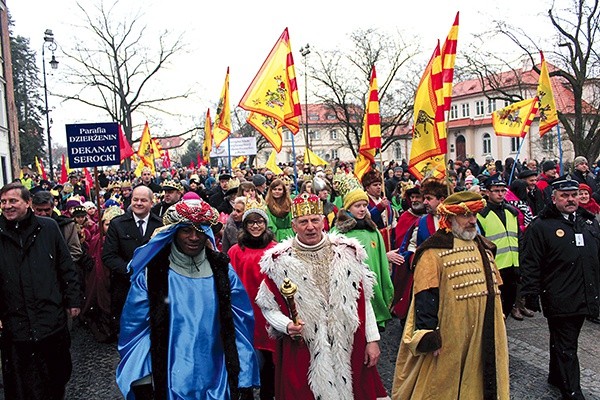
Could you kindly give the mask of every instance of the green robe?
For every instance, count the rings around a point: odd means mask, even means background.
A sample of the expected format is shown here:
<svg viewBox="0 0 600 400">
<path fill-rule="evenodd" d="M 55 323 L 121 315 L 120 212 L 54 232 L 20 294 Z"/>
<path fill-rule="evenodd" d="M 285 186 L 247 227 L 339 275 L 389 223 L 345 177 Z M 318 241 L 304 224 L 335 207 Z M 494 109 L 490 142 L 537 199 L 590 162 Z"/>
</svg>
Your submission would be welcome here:
<svg viewBox="0 0 600 400">
<path fill-rule="evenodd" d="M 295 234 L 292 228 L 291 219 L 291 212 L 287 213 L 285 217 L 278 217 L 272 214 L 268 208 L 267 213 L 269 219 L 268 224 L 268 228 L 273 232 L 275 236 L 275 240 L 279 243 L 283 241 L 288 238 L 293 237 Z"/>
<path fill-rule="evenodd" d="M 378 326 L 385 327 L 386 322 L 392 319 L 390 308 L 394 293 L 393 283 L 390 276 L 389 265 L 385 250 L 385 245 L 382 236 L 378 230 L 374 231 L 363 229 L 353 229 L 343 234 L 350 238 L 356 238 L 365 249 L 367 256 L 365 262 L 376 275 L 377 284 L 373 288 L 374 295 L 371 302 L 376 318 Z M 335 226 L 331 231 L 337 233 L 341 232 Z"/>
</svg>

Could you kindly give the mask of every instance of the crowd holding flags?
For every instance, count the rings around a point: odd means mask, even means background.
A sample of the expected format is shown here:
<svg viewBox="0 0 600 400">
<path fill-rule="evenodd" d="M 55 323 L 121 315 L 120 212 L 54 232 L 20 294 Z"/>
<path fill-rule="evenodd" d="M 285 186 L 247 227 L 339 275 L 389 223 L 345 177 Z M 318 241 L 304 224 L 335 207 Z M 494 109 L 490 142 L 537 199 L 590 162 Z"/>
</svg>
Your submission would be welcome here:
<svg viewBox="0 0 600 400">
<path fill-rule="evenodd" d="M 459 25 L 459 13 L 457 12 L 452 26 L 442 46 L 438 42 L 422 76 L 415 95 L 413 122 L 413 137 L 408 170 L 419 180 L 429 176 L 444 177 L 446 172 L 447 135 L 446 118 L 450 109 Z M 276 155 L 282 148 L 282 133 L 284 127 L 295 135 L 299 130 L 299 118 L 301 114 L 295 70 L 288 29 L 285 28 L 242 97 L 238 106 L 250 112 L 247 121 L 267 139 L 275 151 L 271 153 L 267 166 L 276 173 L 280 170 L 275 161 Z M 498 136 L 525 137 L 537 112 L 540 117 L 540 137 L 559 123 L 546 62 L 541 53 L 542 61 L 537 97 L 519 102 L 494 112 L 492 117 L 494 130 Z M 368 97 L 364 114 L 362 135 L 356 160 L 355 175 L 360 179 L 375 163 L 375 156 L 382 144 L 378 92 L 375 65 L 371 69 Z M 206 114 L 202 150 L 198 157 L 198 164 L 208 164 L 213 143 L 218 147 L 230 136 L 232 128 L 229 95 L 230 70 L 228 66 L 215 117 L 212 122 L 209 109 Z M 158 140 L 151 138 L 149 126 L 146 121 L 137 152 L 132 149 L 119 126 L 119 141 L 121 149 L 121 160 L 128 158 L 138 158 L 139 168 L 147 166 L 155 173 L 155 159 L 163 156 L 163 166 L 170 165 L 169 152 L 163 152 Z M 328 164 L 307 148 L 304 155 L 315 164 Z M 40 168 L 36 157 L 36 166 Z"/>
<path fill-rule="evenodd" d="M 266 138 L 277 152 L 281 151 L 282 145 L 282 131 L 284 126 L 295 135 L 299 130 L 299 118 L 301 114 L 295 70 L 288 31 L 286 27 L 240 101 L 239 106 L 250 112 L 248 122 Z"/>
<path fill-rule="evenodd" d="M 381 148 L 381 132 L 379 106 L 378 90 L 375 67 L 373 64 L 371 72 L 369 92 L 363 122 L 363 130 L 359 150 L 356 161 L 354 172 L 358 179 L 361 180 L 362 176 L 371 169 L 371 165 L 375 164 L 375 158 L 376 150 Z"/>
<path fill-rule="evenodd" d="M 42 179 L 46 180 L 48 179 L 47 176 L 42 160 L 35 156 L 35 164 L 38 175 L 42 177 Z"/>
</svg>

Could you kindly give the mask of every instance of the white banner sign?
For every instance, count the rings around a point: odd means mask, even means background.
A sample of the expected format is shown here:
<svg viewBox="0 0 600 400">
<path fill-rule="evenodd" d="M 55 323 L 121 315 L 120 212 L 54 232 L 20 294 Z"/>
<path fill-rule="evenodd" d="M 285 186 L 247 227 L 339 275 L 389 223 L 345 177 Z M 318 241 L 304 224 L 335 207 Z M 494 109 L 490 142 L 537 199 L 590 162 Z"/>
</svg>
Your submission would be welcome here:
<svg viewBox="0 0 600 400">
<path fill-rule="evenodd" d="M 231 156 L 235 157 L 238 156 L 248 156 L 257 154 L 256 137 L 243 137 L 241 138 L 230 138 Z M 228 157 L 229 155 L 228 151 L 229 147 L 227 140 L 224 140 L 218 149 L 214 145 L 210 154 L 210 158 L 217 157 Z"/>
</svg>

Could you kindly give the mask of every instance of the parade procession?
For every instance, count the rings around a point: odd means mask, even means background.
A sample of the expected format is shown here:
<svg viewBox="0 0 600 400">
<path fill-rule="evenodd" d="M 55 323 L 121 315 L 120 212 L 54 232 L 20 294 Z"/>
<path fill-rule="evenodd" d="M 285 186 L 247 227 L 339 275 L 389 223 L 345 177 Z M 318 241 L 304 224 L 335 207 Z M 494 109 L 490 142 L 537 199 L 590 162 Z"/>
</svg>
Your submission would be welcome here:
<svg viewBox="0 0 600 400">
<path fill-rule="evenodd" d="M 30 41 L 14 32 L 24 14 L 10 15 L 12 2 L 0 0 L 4 93 L 0 131 L 0 306 L 1 400 L 123 399 L 130 400 L 419 400 L 600 399 L 600 100 L 596 99 L 600 60 L 592 45 L 600 27 L 600 1 L 571 0 L 570 13 L 551 3 L 547 19 L 563 39 L 542 44 L 522 25 L 526 45 L 505 24 L 485 28 L 518 44 L 520 61 L 513 63 L 497 52 L 498 70 L 467 48 L 490 39 L 458 35 L 476 19 L 471 12 L 438 10 L 442 21 L 426 28 L 439 39 L 425 46 L 422 64 L 380 55 L 393 44 L 375 30 L 354 31 L 351 48 L 322 52 L 306 44 L 300 50 L 304 68 L 297 68 L 291 38 L 295 25 L 273 20 L 279 38 L 246 30 L 252 80 L 227 67 L 219 98 L 206 109 L 192 92 L 177 96 L 166 81 L 144 89 L 184 46 L 178 39 L 170 48 L 165 30 L 158 60 L 132 61 L 143 52 L 136 42 L 156 33 L 132 26 L 120 25 L 122 42 L 113 27 L 122 0 L 93 9 L 78 3 L 79 11 L 106 51 L 57 42 L 51 29 L 45 29 L 42 53 L 43 95 L 26 100 L 28 81 L 40 84 Z M 59 54 L 70 71 L 85 65 L 86 73 L 64 79 L 75 89 L 47 88 L 46 51 L 52 51 L 48 65 L 56 70 Z M 60 111 L 48 107 L 49 97 L 75 103 L 101 111 L 52 121 Z M 194 103 L 194 117 L 160 111 L 159 100 Z M 169 136 L 168 119 L 194 121 L 190 130 Z M 96 51 L 114 62 L 104 76 Z M 95 101 L 88 100 L 89 90 L 97 90 Z M 315 86 L 309 103 L 309 78 Z"/>
</svg>

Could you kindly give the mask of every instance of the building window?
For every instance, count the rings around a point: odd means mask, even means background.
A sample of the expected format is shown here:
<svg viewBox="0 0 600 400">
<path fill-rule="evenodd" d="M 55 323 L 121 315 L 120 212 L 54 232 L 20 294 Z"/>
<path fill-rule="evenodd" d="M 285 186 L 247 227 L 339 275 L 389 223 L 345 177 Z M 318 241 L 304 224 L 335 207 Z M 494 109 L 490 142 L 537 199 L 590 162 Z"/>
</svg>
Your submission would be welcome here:
<svg viewBox="0 0 600 400">
<path fill-rule="evenodd" d="M 308 116 L 310 121 L 318 121 L 319 119 L 319 115 L 317 114 L 311 113 L 313 114 L 309 114 L 309 116 Z"/>
<path fill-rule="evenodd" d="M 331 150 L 330 155 L 331 153 L 331 159 L 334 159 L 338 157 L 338 150 Z"/>
<path fill-rule="evenodd" d="M 458 106 L 456 105 L 451 105 L 450 112 L 450 119 L 457 119 L 458 117 Z"/>
<path fill-rule="evenodd" d="M 332 120 L 336 120 L 336 115 L 334 114 L 327 114 L 326 119 L 331 121 Z"/>
<path fill-rule="evenodd" d="M 554 144 L 556 140 L 555 136 L 552 132 L 548 132 L 540 139 L 541 143 L 542 150 L 546 152 L 553 152 L 554 150 Z"/>
<path fill-rule="evenodd" d="M 292 135 L 291 131 L 286 130 L 284 133 L 285 142 L 286 141 L 291 141 L 292 139 Z"/>
<path fill-rule="evenodd" d="M 463 103 L 462 106 L 462 117 L 469 117 L 470 115 L 470 110 L 469 103 Z"/>
<path fill-rule="evenodd" d="M 331 130 L 330 133 L 330 139 L 333 140 L 337 140 L 338 138 L 338 131 L 336 130 Z"/>
<path fill-rule="evenodd" d="M 489 114 L 493 113 L 496 109 L 496 99 L 488 99 L 487 104 L 487 113 Z"/>
<path fill-rule="evenodd" d="M 402 148 L 400 143 L 398 142 L 394 144 L 394 159 L 397 160 L 402 160 Z"/>
<path fill-rule="evenodd" d="M 504 107 L 506 107 L 510 105 L 511 104 L 509 100 L 504 100 Z"/>
<path fill-rule="evenodd" d="M 483 115 L 484 113 L 484 101 L 482 100 L 478 101 L 476 101 L 476 115 Z"/>
<path fill-rule="evenodd" d="M 521 142 L 521 138 L 519 137 L 512 137 L 511 140 L 511 153 L 517 153 Z"/>
<path fill-rule="evenodd" d="M 309 131 L 309 139 L 312 140 L 319 140 L 321 139 L 319 131 Z"/>
<path fill-rule="evenodd" d="M 484 155 L 491 154 L 491 138 L 490 134 L 486 133 L 484 133 L 483 138 L 483 153 Z"/>
</svg>

